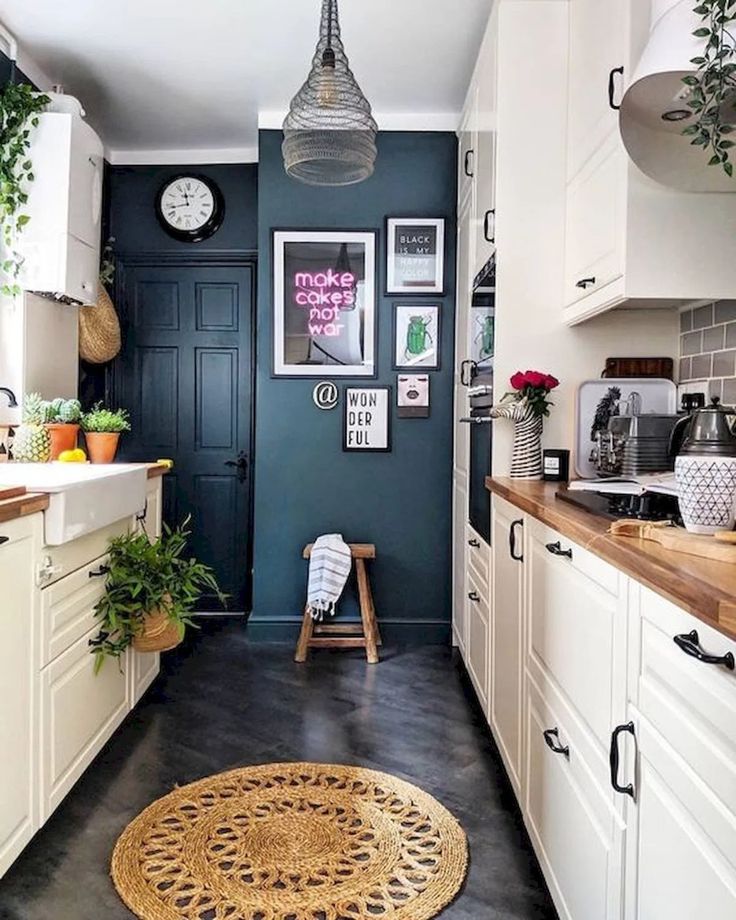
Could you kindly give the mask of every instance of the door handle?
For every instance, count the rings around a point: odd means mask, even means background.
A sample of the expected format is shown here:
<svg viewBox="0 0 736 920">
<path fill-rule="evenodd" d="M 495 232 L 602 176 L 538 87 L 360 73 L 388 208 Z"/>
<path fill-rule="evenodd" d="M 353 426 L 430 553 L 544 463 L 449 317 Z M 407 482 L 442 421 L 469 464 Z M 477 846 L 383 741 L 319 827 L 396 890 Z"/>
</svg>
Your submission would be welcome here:
<svg viewBox="0 0 736 920">
<path fill-rule="evenodd" d="M 523 562 L 523 552 L 518 554 L 516 552 L 516 529 L 519 525 L 523 527 L 523 518 L 512 522 L 509 533 L 509 547 L 511 558 L 516 561 Z"/>
<path fill-rule="evenodd" d="M 610 757 L 611 784 L 615 791 L 629 796 L 635 798 L 634 788 L 632 784 L 622 786 L 618 781 L 620 759 L 618 741 L 620 735 L 625 732 L 630 733 L 635 739 L 635 727 L 633 722 L 629 722 L 615 728 L 611 736 Z"/>
<path fill-rule="evenodd" d="M 495 243 L 495 209 L 491 209 L 485 212 L 484 220 L 483 233 L 485 240 L 490 243 Z M 491 237 L 489 227 L 490 226 L 490 217 L 493 217 L 494 231 Z"/>
<path fill-rule="evenodd" d="M 461 362 L 460 371 L 460 381 L 463 386 L 469 387 L 477 369 L 477 363 L 471 359 L 467 359 Z M 469 367 L 469 375 L 466 376 L 466 371 Z"/>
<path fill-rule="evenodd" d="M 576 287 L 586 290 L 590 286 L 596 284 L 596 276 L 581 279 L 576 282 Z"/>
<path fill-rule="evenodd" d="M 616 104 L 614 100 L 615 92 L 615 78 L 617 74 L 624 75 L 624 67 L 620 66 L 611 70 L 609 75 L 608 90 L 609 107 L 617 112 L 621 107 L 620 103 Z"/>
<path fill-rule="evenodd" d="M 88 575 L 89 578 L 102 577 L 110 573 L 110 567 L 106 565 L 101 565 L 98 570 L 89 572 Z"/>
<path fill-rule="evenodd" d="M 720 665 L 732 671 L 736 668 L 736 663 L 733 653 L 729 652 L 721 656 L 709 655 L 700 648 L 698 631 L 694 630 L 689 633 L 674 636 L 673 640 L 678 647 L 686 654 L 706 664 Z"/>
<path fill-rule="evenodd" d="M 2 545 L 10 541 L 10 537 L 6 536 L 0 536 L 0 545 Z"/>
<path fill-rule="evenodd" d="M 570 751 L 569 746 L 560 744 L 559 739 L 559 731 L 557 727 L 543 731 L 543 736 L 546 744 L 554 753 L 564 755 L 568 760 L 570 756 Z"/>
<path fill-rule="evenodd" d="M 480 548 L 480 543 L 477 539 L 473 538 L 472 537 L 469 541 L 468 539 L 468 545 L 474 548 Z"/>
<path fill-rule="evenodd" d="M 556 556 L 569 558 L 571 561 L 573 557 L 572 549 L 563 550 L 559 541 L 546 544 L 547 551 Z"/>
<path fill-rule="evenodd" d="M 476 603 L 480 602 L 481 599 L 477 592 L 473 591 L 472 591 L 468 593 L 468 599 Z"/>
<path fill-rule="evenodd" d="M 467 177 L 472 178 L 474 174 L 470 167 L 470 161 L 472 157 L 474 157 L 474 149 L 469 149 L 465 152 L 464 161 L 464 172 Z"/>
<path fill-rule="evenodd" d="M 241 451 L 236 460 L 225 461 L 225 466 L 236 468 L 238 481 L 243 484 L 247 479 L 248 458 L 245 452 Z"/>
</svg>

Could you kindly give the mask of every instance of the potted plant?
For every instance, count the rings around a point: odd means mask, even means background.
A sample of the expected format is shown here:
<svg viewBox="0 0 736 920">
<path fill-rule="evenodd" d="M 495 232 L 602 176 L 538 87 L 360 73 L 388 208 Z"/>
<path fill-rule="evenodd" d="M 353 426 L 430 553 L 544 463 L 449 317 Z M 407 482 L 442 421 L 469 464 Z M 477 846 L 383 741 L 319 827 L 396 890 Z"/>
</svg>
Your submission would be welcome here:
<svg viewBox="0 0 736 920">
<path fill-rule="evenodd" d="M 100 402 L 93 406 L 92 410 L 82 416 L 81 423 L 85 436 L 89 456 L 92 463 L 112 463 L 116 454 L 121 433 L 130 430 L 127 411 L 124 409 L 110 410 L 103 407 Z"/>
<path fill-rule="evenodd" d="M 81 403 L 75 399 L 57 398 L 44 404 L 45 429 L 49 432 L 51 445 L 51 460 L 57 460 L 62 452 L 76 449 L 81 416 Z"/>
<path fill-rule="evenodd" d="M 201 594 L 206 591 L 214 593 L 224 605 L 226 598 L 220 590 L 211 568 L 192 558 L 184 558 L 188 535 L 189 517 L 175 530 L 164 525 L 161 539 L 151 542 L 145 532 L 127 534 L 111 540 L 105 593 L 96 606 L 95 613 L 100 625 L 99 635 L 89 641 L 95 660 L 95 673 L 100 670 L 106 657 L 119 658 L 131 644 L 136 650 L 147 652 L 169 650 L 182 642 L 187 625 L 193 625 L 191 615 Z"/>
</svg>

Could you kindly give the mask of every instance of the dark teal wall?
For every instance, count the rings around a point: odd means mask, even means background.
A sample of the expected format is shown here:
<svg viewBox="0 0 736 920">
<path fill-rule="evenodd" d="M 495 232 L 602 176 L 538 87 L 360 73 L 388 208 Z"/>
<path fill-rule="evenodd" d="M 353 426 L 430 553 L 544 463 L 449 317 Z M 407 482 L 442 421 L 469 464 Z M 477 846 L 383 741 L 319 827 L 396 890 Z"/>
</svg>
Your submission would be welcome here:
<svg viewBox="0 0 736 920">
<path fill-rule="evenodd" d="M 282 133 L 270 130 L 260 134 L 258 229 L 259 250 L 258 347 L 256 430 L 254 610 L 249 629 L 255 637 L 294 638 L 305 598 L 306 565 L 300 558 L 302 546 L 323 532 L 342 532 L 348 541 L 375 542 L 379 559 L 372 565 L 376 608 L 388 636 L 416 641 L 447 641 L 450 630 L 450 562 L 454 297 L 443 298 L 441 370 L 431 374 L 431 417 L 427 420 L 397 419 L 393 409 L 393 451 L 386 454 L 343 453 L 341 449 L 342 411 L 321 412 L 312 403 L 313 380 L 271 379 L 271 228 L 342 228 L 379 230 L 378 293 L 385 289 L 385 216 L 412 215 L 447 218 L 446 289 L 454 292 L 456 171 L 456 140 L 452 134 L 382 133 L 379 137 L 379 153 L 375 175 L 359 186 L 343 189 L 315 189 L 297 183 L 285 176 L 280 149 Z M 378 297 L 378 384 L 390 384 L 395 390 L 396 372 L 391 370 L 392 297 Z"/>
</svg>

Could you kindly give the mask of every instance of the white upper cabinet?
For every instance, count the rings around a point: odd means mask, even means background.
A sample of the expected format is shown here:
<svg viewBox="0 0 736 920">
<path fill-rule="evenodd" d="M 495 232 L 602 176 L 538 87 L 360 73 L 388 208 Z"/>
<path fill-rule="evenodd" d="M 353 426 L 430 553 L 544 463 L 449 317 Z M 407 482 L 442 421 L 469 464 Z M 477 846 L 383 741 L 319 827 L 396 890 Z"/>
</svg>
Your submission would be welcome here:
<svg viewBox="0 0 736 920">
<path fill-rule="evenodd" d="M 477 112 L 476 116 L 477 134 L 476 181 L 474 218 L 475 236 L 474 275 L 478 273 L 495 253 L 496 158 L 497 114 L 497 13 L 493 14 L 479 56 L 475 81 L 477 89 Z"/>
<path fill-rule="evenodd" d="M 630 161 L 620 136 L 618 106 L 649 34 L 650 0 L 571 0 L 569 7 L 569 80 L 566 239 L 565 243 L 564 322 L 576 324 L 615 307 L 675 307 L 697 300 L 730 299 L 736 286 L 736 267 L 731 242 L 736 231 L 736 205 L 729 194 L 695 194 L 671 190 L 649 179 Z"/>
<path fill-rule="evenodd" d="M 77 115 L 57 112 L 41 114 L 37 128 L 33 129 L 29 156 L 32 161 L 35 180 L 29 184 L 29 198 L 25 211 L 31 219 L 22 234 L 21 247 L 25 260 L 21 281 L 24 289 L 49 294 L 59 294 L 79 303 L 90 303 L 96 301 L 99 266 L 104 156 L 102 143 L 91 127 Z"/>
</svg>

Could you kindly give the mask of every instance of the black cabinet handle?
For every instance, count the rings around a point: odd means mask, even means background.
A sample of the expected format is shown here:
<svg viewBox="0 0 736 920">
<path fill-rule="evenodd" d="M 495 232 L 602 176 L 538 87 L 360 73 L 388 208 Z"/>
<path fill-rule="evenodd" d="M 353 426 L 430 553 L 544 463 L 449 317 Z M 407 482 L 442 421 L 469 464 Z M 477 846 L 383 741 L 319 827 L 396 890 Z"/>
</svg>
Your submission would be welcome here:
<svg viewBox="0 0 736 920">
<path fill-rule="evenodd" d="M 110 567 L 106 565 L 102 565 L 98 570 L 89 572 L 88 575 L 89 578 L 102 577 L 110 573 Z"/>
<path fill-rule="evenodd" d="M 596 284 L 596 276 L 591 276 L 593 277 L 583 278 L 576 282 L 576 287 L 586 290 L 590 286 Z"/>
<path fill-rule="evenodd" d="M 465 153 L 464 160 L 464 172 L 467 177 L 472 178 L 474 174 L 470 167 L 470 159 L 474 156 L 474 152 L 472 149 L 468 149 Z"/>
<path fill-rule="evenodd" d="M 569 558 L 571 561 L 573 557 L 572 549 L 568 548 L 563 550 L 559 541 L 546 544 L 547 551 L 556 556 Z"/>
<path fill-rule="evenodd" d="M 472 591 L 468 593 L 468 598 L 472 601 L 478 603 L 481 599 L 477 592 L 473 591 Z"/>
<path fill-rule="evenodd" d="M 473 538 L 472 537 L 469 541 L 468 539 L 468 545 L 474 548 L 480 548 L 480 543 L 477 539 Z"/>
<path fill-rule="evenodd" d="M 485 240 L 490 243 L 495 243 L 495 209 L 491 209 L 485 212 L 484 221 L 483 232 Z M 494 229 L 493 236 L 490 235 L 490 217 L 494 217 Z"/>
<path fill-rule="evenodd" d="M 516 529 L 519 525 L 523 527 L 523 518 L 512 522 L 509 533 L 509 547 L 511 558 L 516 561 L 523 562 L 523 553 L 516 554 Z"/>
<path fill-rule="evenodd" d="M 620 735 L 625 732 L 630 733 L 635 738 L 635 727 L 633 722 L 629 722 L 615 728 L 611 736 L 610 757 L 610 761 L 611 783 L 615 791 L 629 796 L 635 798 L 633 785 L 629 784 L 625 786 L 620 785 L 618 781 L 619 767 L 620 759 L 618 741 Z"/>
<path fill-rule="evenodd" d="M 673 640 L 678 647 L 686 654 L 706 664 L 717 665 L 722 666 L 732 671 L 736 668 L 736 663 L 733 653 L 729 652 L 721 656 L 710 655 L 706 653 L 700 648 L 698 631 L 694 630 L 687 634 L 676 635 Z"/>
<path fill-rule="evenodd" d="M 546 744 L 554 753 L 562 755 L 569 759 L 570 753 L 569 746 L 565 746 L 559 743 L 559 731 L 557 727 L 543 731 L 543 736 Z"/>
<path fill-rule="evenodd" d="M 10 537 L 4 536 L 0 536 L 0 545 L 2 545 L 10 541 Z"/>
<path fill-rule="evenodd" d="M 615 90 L 615 78 L 617 74 L 624 75 L 624 67 L 623 66 L 612 69 L 609 75 L 608 91 L 609 107 L 616 111 L 620 110 L 621 106 L 620 104 L 616 104 L 614 100 Z"/>
</svg>

